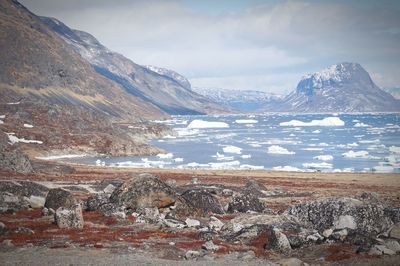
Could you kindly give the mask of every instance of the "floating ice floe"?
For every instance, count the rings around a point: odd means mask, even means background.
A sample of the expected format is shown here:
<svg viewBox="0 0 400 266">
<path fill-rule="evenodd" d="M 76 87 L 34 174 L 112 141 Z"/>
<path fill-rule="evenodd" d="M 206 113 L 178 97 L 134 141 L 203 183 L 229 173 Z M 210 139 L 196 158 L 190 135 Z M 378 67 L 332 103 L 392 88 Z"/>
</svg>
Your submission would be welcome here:
<svg viewBox="0 0 400 266">
<path fill-rule="evenodd" d="M 179 137 L 194 136 L 199 134 L 201 132 L 197 129 L 193 129 L 181 128 L 178 128 L 174 129 L 177 133 Z"/>
<path fill-rule="evenodd" d="M 233 169 L 237 168 L 240 164 L 240 162 L 238 161 L 230 161 L 232 162 L 215 163 L 211 163 L 207 164 L 209 165 L 211 169 L 221 170 L 228 169 Z"/>
<path fill-rule="evenodd" d="M 174 162 L 182 162 L 185 160 L 182 158 L 176 158 L 175 157 Z"/>
<path fill-rule="evenodd" d="M 303 167 L 310 169 L 332 169 L 333 167 L 333 165 L 329 163 L 323 162 L 319 163 L 302 163 Z"/>
<path fill-rule="evenodd" d="M 376 140 L 360 140 L 359 143 L 366 144 L 376 144 L 380 143 L 380 140 L 378 139 L 374 139 Z"/>
<path fill-rule="evenodd" d="M 314 159 L 324 161 L 329 161 L 333 160 L 333 156 L 331 155 L 319 155 L 312 158 Z"/>
<path fill-rule="evenodd" d="M 354 127 L 370 127 L 370 125 L 362 123 L 363 122 L 359 122 L 355 124 Z"/>
<path fill-rule="evenodd" d="M 248 159 L 252 157 L 250 154 L 245 154 L 247 155 L 242 155 L 241 158 L 244 159 Z"/>
<path fill-rule="evenodd" d="M 339 117 L 328 117 L 321 120 L 313 120 L 310 122 L 305 122 L 297 120 L 292 120 L 288 122 L 282 122 L 281 121 L 280 126 L 292 126 L 296 127 L 309 126 L 344 126 L 345 124 L 344 120 L 343 122 Z"/>
<path fill-rule="evenodd" d="M 258 120 L 250 119 L 239 119 L 234 121 L 238 124 L 253 124 L 258 123 Z"/>
<path fill-rule="evenodd" d="M 241 154 L 242 149 L 238 147 L 234 146 L 230 146 L 232 145 L 228 146 L 227 146 L 223 148 L 224 153 L 230 153 L 237 154 Z"/>
<path fill-rule="evenodd" d="M 213 122 L 201 120 L 193 120 L 187 127 L 188 129 L 192 129 L 211 128 L 229 128 L 229 126 L 227 123 L 223 122 Z"/>
<path fill-rule="evenodd" d="M 39 144 L 43 144 L 43 142 L 38 140 L 27 140 L 24 138 L 19 138 L 14 135 L 14 133 L 6 133 L 8 136 L 10 142 L 8 142 L 12 145 L 16 143 L 22 143 Z"/>
<path fill-rule="evenodd" d="M 342 156 L 348 158 L 369 158 L 369 154 L 368 151 L 356 151 L 350 150 L 350 151 L 343 153 Z"/>
<path fill-rule="evenodd" d="M 295 152 L 287 150 L 286 148 L 276 145 L 273 145 L 269 147 L 268 148 L 268 153 L 271 154 L 278 154 L 291 155 L 295 154 Z"/>
<path fill-rule="evenodd" d="M 389 150 L 391 153 L 395 153 L 400 154 L 400 147 L 395 146 L 391 146 L 390 148 L 389 146 Z"/>
<path fill-rule="evenodd" d="M 96 163 L 97 166 L 105 166 L 106 163 L 104 163 L 106 162 L 99 159 L 97 159 L 95 163 Z"/>
<path fill-rule="evenodd" d="M 176 136 L 168 135 L 167 135 L 162 138 L 166 139 L 176 139 Z"/>
<path fill-rule="evenodd" d="M 165 154 L 157 154 L 156 156 L 161 159 L 172 159 L 173 157 L 173 153 L 167 153 Z"/>
<path fill-rule="evenodd" d="M 317 134 L 321 133 L 321 130 L 316 130 L 312 131 L 313 134 Z"/>
<path fill-rule="evenodd" d="M 66 154 L 64 155 L 57 155 L 47 156 L 35 157 L 36 159 L 45 160 L 53 160 L 66 159 L 79 158 L 87 156 L 86 154 Z"/>
<path fill-rule="evenodd" d="M 308 148 L 304 148 L 301 150 L 308 151 L 322 151 L 325 149 L 321 148 L 307 147 Z"/>
<path fill-rule="evenodd" d="M 227 160 L 226 161 L 234 160 L 234 157 L 232 156 L 226 156 L 223 154 L 221 154 L 217 152 L 216 155 L 211 156 L 215 158 L 219 161 Z"/>
<path fill-rule="evenodd" d="M 33 128 L 33 125 L 29 124 L 24 124 L 23 126 L 26 128 Z"/>
</svg>

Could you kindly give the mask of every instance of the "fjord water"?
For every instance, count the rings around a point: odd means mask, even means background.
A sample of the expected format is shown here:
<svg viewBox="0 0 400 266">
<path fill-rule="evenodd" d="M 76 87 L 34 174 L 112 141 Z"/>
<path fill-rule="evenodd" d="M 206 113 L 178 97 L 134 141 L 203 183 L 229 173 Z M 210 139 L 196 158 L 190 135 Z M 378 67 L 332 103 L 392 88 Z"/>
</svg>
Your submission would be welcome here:
<svg viewBox="0 0 400 266">
<path fill-rule="evenodd" d="M 170 120 L 157 122 L 169 125 L 176 131 L 176 135 L 154 140 L 150 143 L 164 150 L 167 153 L 156 156 L 142 157 L 84 158 L 73 160 L 82 163 L 121 167 L 151 167 L 205 169 L 261 169 L 303 171 L 350 172 L 400 172 L 400 114 L 297 114 L 268 114 L 262 115 L 179 116 L 175 116 Z M 292 123 L 291 120 L 298 120 L 306 123 Z M 318 120 L 311 125 L 307 123 L 313 120 Z M 323 121 L 334 121 L 325 125 Z M 201 120 L 196 123 L 191 123 L 195 120 Z M 220 122 L 215 124 L 206 122 Z"/>
</svg>

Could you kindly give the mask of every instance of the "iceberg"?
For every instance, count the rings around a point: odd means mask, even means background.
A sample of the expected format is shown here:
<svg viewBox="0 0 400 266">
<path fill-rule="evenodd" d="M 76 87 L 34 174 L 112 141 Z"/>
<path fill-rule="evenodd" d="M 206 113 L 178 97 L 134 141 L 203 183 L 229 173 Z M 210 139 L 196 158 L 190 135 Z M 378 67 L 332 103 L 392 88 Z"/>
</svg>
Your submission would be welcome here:
<svg viewBox="0 0 400 266">
<path fill-rule="evenodd" d="M 319 155 L 312 158 L 314 159 L 324 161 L 328 161 L 333 160 L 333 156 L 331 155 Z"/>
<path fill-rule="evenodd" d="M 333 167 L 333 165 L 329 163 L 323 162 L 319 163 L 302 163 L 303 167 L 311 169 L 332 169 Z"/>
<path fill-rule="evenodd" d="M 188 129 L 192 129 L 211 128 L 229 128 L 229 126 L 227 123 L 223 122 L 213 122 L 201 120 L 193 120 L 187 127 Z"/>
<path fill-rule="evenodd" d="M 302 170 L 296 167 L 288 166 L 275 166 L 277 167 L 273 167 L 272 169 L 278 171 L 288 171 L 297 172 L 301 172 Z"/>
<path fill-rule="evenodd" d="M 258 120 L 250 119 L 239 119 L 234 121 L 238 124 L 253 124 L 258 123 Z"/>
<path fill-rule="evenodd" d="M 350 150 L 350 151 L 343 153 L 342 156 L 348 158 L 369 158 L 369 153 L 366 151 L 356 151 Z"/>
<path fill-rule="evenodd" d="M 268 148 L 268 153 L 271 154 L 280 154 L 291 155 L 295 154 L 295 152 L 287 150 L 287 149 L 277 145 L 273 145 L 269 147 Z"/>
<path fill-rule="evenodd" d="M 238 147 L 234 146 L 227 146 L 223 148 L 224 153 L 230 153 L 237 154 L 241 154 L 242 149 Z"/>
<path fill-rule="evenodd" d="M 173 158 L 173 154 L 172 153 L 168 153 L 166 154 L 156 154 L 158 155 L 155 155 L 161 159 L 169 159 Z"/>
<path fill-rule="evenodd" d="M 400 147 L 395 146 L 391 146 L 390 148 L 389 146 L 389 150 L 391 153 L 395 153 L 400 154 Z"/>
<path fill-rule="evenodd" d="M 288 122 L 282 122 L 281 121 L 280 126 L 292 126 L 296 127 L 309 126 L 344 126 L 345 124 L 344 120 L 343 122 L 339 117 L 327 117 L 321 120 L 313 120 L 310 122 L 305 122 L 297 120 L 292 120 Z"/>
</svg>

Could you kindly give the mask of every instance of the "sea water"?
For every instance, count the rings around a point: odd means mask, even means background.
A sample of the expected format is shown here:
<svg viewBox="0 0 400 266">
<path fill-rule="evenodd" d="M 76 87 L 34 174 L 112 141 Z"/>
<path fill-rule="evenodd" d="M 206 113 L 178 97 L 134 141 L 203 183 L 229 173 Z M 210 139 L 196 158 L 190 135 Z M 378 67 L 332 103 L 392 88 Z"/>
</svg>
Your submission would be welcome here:
<svg viewBox="0 0 400 266">
<path fill-rule="evenodd" d="M 136 157 L 88 157 L 69 160 L 75 162 L 115 167 L 146 167 L 192 169 L 259 169 L 293 171 L 352 172 L 387 172 L 400 173 L 400 114 L 266 114 L 262 115 L 220 115 L 198 116 L 175 116 L 168 120 L 155 122 L 166 124 L 174 129 L 175 134 L 153 141 L 149 143 L 166 151 L 156 156 Z"/>
</svg>

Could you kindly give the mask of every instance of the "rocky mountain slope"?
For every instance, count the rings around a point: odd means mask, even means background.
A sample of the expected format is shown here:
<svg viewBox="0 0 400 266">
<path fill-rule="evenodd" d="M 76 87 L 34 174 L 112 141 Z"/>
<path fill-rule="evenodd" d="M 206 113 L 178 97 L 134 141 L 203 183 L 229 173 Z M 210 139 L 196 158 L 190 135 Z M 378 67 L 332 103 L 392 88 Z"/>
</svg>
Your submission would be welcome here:
<svg viewBox="0 0 400 266">
<path fill-rule="evenodd" d="M 146 67 L 136 64 L 122 55 L 114 52 L 104 46 L 90 34 L 82 31 L 71 29 L 58 20 L 53 18 L 41 17 L 41 20 L 62 38 L 72 48 L 91 64 L 97 72 L 105 77 L 118 83 L 129 93 L 138 97 L 147 102 L 151 103 L 167 113 L 172 114 L 201 114 L 218 112 L 223 110 L 220 106 L 210 101 L 204 97 L 190 90 L 190 83 L 182 76 L 172 71 L 154 67 Z"/>
<path fill-rule="evenodd" d="M 69 149 L 75 151 L 111 154 L 129 154 L 154 153 L 154 149 L 143 144 L 147 137 L 159 134 L 163 130 L 160 126 L 142 122 L 148 119 L 159 119 L 168 115 L 157 107 L 127 92 L 121 85 L 101 75 L 78 53 L 35 15 L 16 1 L 5 0 L 0 2 L 0 112 L 1 120 L 0 131 L 8 133 L 8 146 L 19 142 L 22 150 L 34 150 L 33 154 L 44 151 Z M 135 129 L 130 129 L 128 125 L 135 125 Z"/>
<path fill-rule="evenodd" d="M 267 105 L 273 105 L 281 101 L 282 96 L 268 93 L 260 91 L 248 90 L 234 90 L 215 88 L 193 88 L 193 90 L 215 102 L 227 107 L 241 111 L 255 111 L 262 107 L 264 107 Z"/>
<path fill-rule="evenodd" d="M 396 100 L 393 96 L 379 88 L 372 80 L 369 74 L 360 64 L 354 63 L 339 63 L 331 66 L 318 72 L 304 76 L 298 84 L 296 90 L 288 95 L 279 106 L 270 107 L 265 109 L 275 111 L 300 112 L 367 112 L 396 111 L 400 111 L 400 101 Z"/>
</svg>

